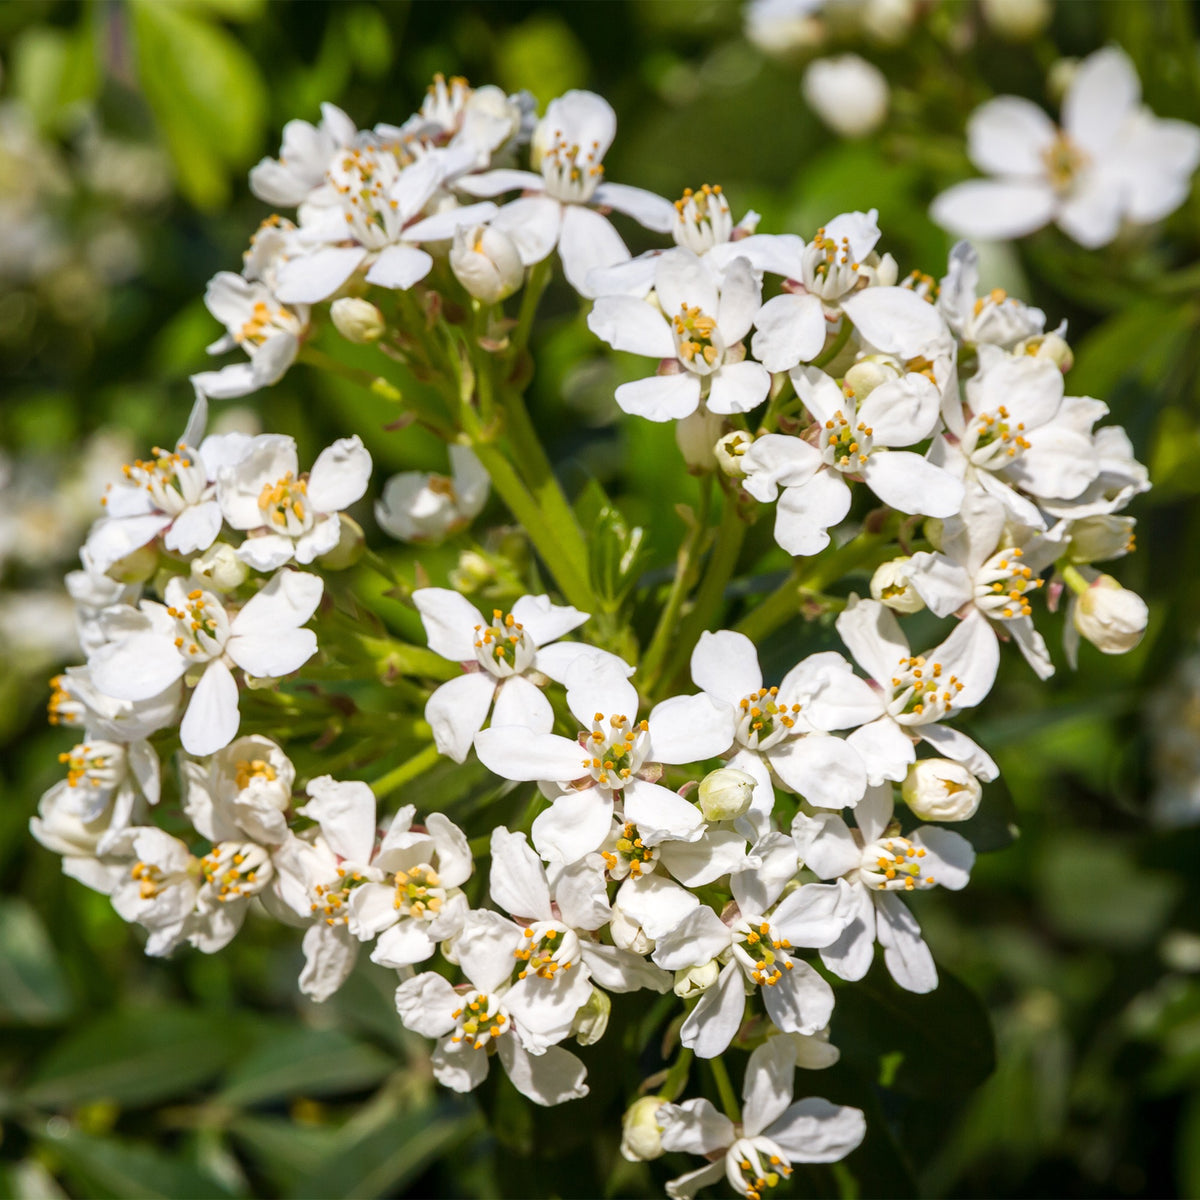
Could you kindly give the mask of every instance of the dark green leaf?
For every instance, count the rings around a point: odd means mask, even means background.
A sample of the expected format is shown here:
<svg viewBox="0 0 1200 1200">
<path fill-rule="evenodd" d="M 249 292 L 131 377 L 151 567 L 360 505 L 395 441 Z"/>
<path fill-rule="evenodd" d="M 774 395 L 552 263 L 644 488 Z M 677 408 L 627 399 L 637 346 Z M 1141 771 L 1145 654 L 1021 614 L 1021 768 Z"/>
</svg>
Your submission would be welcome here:
<svg viewBox="0 0 1200 1200">
<path fill-rule="evenodd" d="M 20 898 L 0 902 L 0 1021 L 36 1025 L 52 1024 L 65 1018 L 71 1010 L 72 1002 L 55 950 L 40 919 L 28 903 Z"/>
</svg>

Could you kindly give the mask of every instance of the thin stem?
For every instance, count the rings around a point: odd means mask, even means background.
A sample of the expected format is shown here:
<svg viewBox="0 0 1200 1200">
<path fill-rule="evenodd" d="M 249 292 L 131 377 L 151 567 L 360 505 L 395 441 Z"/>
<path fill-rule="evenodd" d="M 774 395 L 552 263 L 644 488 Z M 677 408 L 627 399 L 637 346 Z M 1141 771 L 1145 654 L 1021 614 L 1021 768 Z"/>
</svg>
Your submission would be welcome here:
<svg viewBox="0 0 1200 1200">
<path fill-rule="evenodd" d="M 689 1047 L 681 1047 L 675 1061 L 670 1068 L 658 1093 L 665 1101 L 673 1102 L 682 1094 L 686 1085 L 694 1053 Z"/>
<path fill-rule="evenodd" d="M 370 784 L 377 799 L 381 799 L 422 774 L 439 761 L 440 753 L 435 745 L 431 743 L 411 758 Z"/>
<path fill-rule="evenodd" d="M 757 644 L 772 631 L 785 623 L 799 612 L 799 589 L 800 571 L 794 568 L 788 579 L 763 601 L 750 610 L 735 628 Z"/>
<path fill-rule="evenodd" d="M 821 368 L 833 361 L 845 346 L 854 328 L 849 320 L 843 315 L 841 327 L 833 342 L 811 362 L 812 366 Z"/>
<path fill-rule="evenodd" d="M 715 1083 L 723 1111 L 727 1118 L 735 1124 L 741 1122 L 741 1112 L 726 1068 L 721 1057 L 714 1057 L 707 1061 Z"/>
<path fill-rule="evenodd" d="M 540 300 L 551 277 L 551 268 L 548 257 L 531 268 L 523 293 L 516 323 L 511 336 L 511 348 L 510 353 L 514 358 L 525 349 Z"/>
<path fill-rule="evenodd" d="M 300 361 L 337 375 L 393 402 L 401 402 L 403 398 L 402 393 L 389 381 L 366 370 L 349 366 L 330 355 L 311 346 L 303 346 L 299 354 Z"/>
</svg>

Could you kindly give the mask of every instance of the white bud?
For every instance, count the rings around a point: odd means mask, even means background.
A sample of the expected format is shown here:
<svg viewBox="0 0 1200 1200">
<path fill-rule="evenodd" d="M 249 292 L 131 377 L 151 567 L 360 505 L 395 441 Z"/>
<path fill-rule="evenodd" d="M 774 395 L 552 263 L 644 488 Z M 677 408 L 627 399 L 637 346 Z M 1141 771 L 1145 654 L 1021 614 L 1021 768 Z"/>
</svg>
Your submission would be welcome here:
<svg viewBox="0 0 1200 1200">
<path fill-rule="evenodd" d="M 627 1161 L 634 1162 L 652 1160 L 662 1155 L 661 1130 L 657 1122 L 657 1113 L 664 1101 L 660 1095 L 641 1097 L 630 1105 L 623 1116 L 622 1127 L 621 1154 Z"/>
<path fill-rule="evenodd" d="M 885 77 L 879 69 L 856 54 L 846 54 L 841 56 L 819 59 L 810 64 L 803 77 L 802 89 L 805 100 L 823 121 L 838 134 L 848 138 L 865 136 L 876 130 L 886 117 L 889 100 L 889 90 Z"/>
<path fill-rule="evenodd" d="M 998 35 L 1006 40 L 1018 42 L 1031 40 L 1045 29 L 1051 19 L 1051 6 L 1049 0 L 981 0 L 981 6 L 984 17 L 988 24 Z"/>
<path fill-rule="evenodd" d="M 901 788 L 904 801 L 917 816 L 925 820 L 946 822 L 967 820 L 978 810 L 982 791 L 980 782 L 962 765 L 946 758 L 921 759 L 910 767 Z"/>
<path fill-rule="evenodd" d="M 717 469 L 718 464 L 713 445 L 721 435 L 725 419 L 720 415 L 699 409 L 693 413 L 675 423 L 675 435 L 677 444 L 687 466 L 696 472 L 710 472 Z"/>
<path fill-rule="evenodd" d="M 897 612 L 909 614 L 917 612 L 925 607 L 923 599 L 912 586 L 909 571 L 911 559 L 907 557 L 900 557 L 881 564 L 875 571 L 870 582 L 870 593 L 874 599 Z"/>
<path fill-rule="evenodd" d="M 224 542 L 216 542 L 190 563 L 190 573 L 202 586 L 218 592 L 227 592 L 237 589 L 249 576 L 249 567 L 238 557 L 234 548 Z"/>
<path fill-rule="evenodd" d="M 520 287 L 524 279 L 524 269 L 517 246 L 508 235 L 499 230 L 483 225 L 461 227 L 456 230 L 449 256 L 450 265 L 456 277 L 470 295 L 487 303 L 497 303 L 510 295 Z"/>
<path fill-rule="evenodd" d="M 752 775 L 739 769 L 725 767 L 712 771 L 700 782 L 698 790 L 700 807 L 707 821 L 733 820 L 745 814 L 751 806 L 757 781 Z"/>
<path fill-rule="evenodd" d="M 612 904 L 609 928 L 614 945 L 642 956 L 654 949 L 655 941 L 648 937 L 640 924 L 627 917 L 616 904 Z"/>
<path fill-rule="evenodd" d="M 342 297 L 331 303 L 330 315 L 336 329 L 346 340 L 355 344 L 368 344 L 377 341 L 382 335 L 386 327 L 386 322 L 382 313 L 375 305 L 364 299 L 352 297 Z"/>
<path fill-rule="evenodd" d="M 856 404 L 859 405 L 876 387 L 901 377 L 902 371 L 887 356 L 870 356 L 857 362 L 845 372 L 844 383 L 852 389 Z"/>
<path fill-rule="evenodd" d="M 584 1004 L 576 1013 L 573 1019 L 570 1032 L 579 1044 L 584 1046 L 594 1044 L 602 1038 L 607 1028 L 612 1006 L 610 997 L 598 988 L 593 987 L 591 994 Z"/>
<path fill-rule="evenodd" d="M 1123 556 L 1133 548 L 1136 519 L 1112 514 L 1101 514 L 1077 520 L 1072 524 L 1067 554 L 1073 562 L 1086 563 L 1108 560 Z"/>
<path fill-rule="evenodd" d="M 712 449 L 718 465 L 725 474 L 732 478 L 742 478 L 745 474 L 741 460 L 752 443 L 752 437 L 741 431 L 733 431 L 720 438 Z"/>
<path fill-rule="evenodd" d="M 715 984 L 721 968 L 715 959 L 704 964 L 675 971 L 673 990 L 676 995 L 685 1000 L 701 995 Z"/>
<path fill-rule="evenodd" d="M 1074 625 L 1078 632 L 1102 652 L 1108 654 L 1120 654 L 1128 652 L 1138 645 L 1145 631 L 1148 619 L 1148 607 L 1139 595 L 1121 586 L 1111 575 L 1101 575 L 1078 598 L 1074 611 Z"/>
</svg>

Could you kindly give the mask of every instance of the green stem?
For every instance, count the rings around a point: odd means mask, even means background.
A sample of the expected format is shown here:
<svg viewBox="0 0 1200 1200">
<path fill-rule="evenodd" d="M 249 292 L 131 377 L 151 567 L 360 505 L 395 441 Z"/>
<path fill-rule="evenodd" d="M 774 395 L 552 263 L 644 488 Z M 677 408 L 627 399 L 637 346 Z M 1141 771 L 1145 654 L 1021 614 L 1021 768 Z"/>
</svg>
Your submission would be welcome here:
<svg viewBox="0 0 1200 1200">
<path fill-rule="evenodd" d="M 750 610 L 735 628 L 757 644 L 772 631 L 785 623 L 798 613 L 800 600 L 799 589 L 800 571 L 794 568 L 788 579 L 763 601 Z"/>
<path fill-rule="evenodd" d="M 300 361 L 337 375 L 393 402 L 401 402 L 403 398 L 402 393 L 388 380 L 363 369 L 351 367 L 326 353 L 309 346 L 304 346 L 301 350 L 299 356 Z"/>
<path fill-rule="evenodd" d="M 669 1070 L 658 1093 L 666 1101 L 673 1102 L 682 1094 L 686 1085 L 694 1053 L 690 1048 L 681 1047 L 678 1055 Z"/>
<path fill-rule="evenodd" d="M 548 257 L 531 268 L 523 291 L 516 324 L 512 332 L 510 353 L 514 358 L 525 349 L 540 300 L 551 277 L 551 268 Z"/>
<path fill-rule="evenodd" d="M 727 1071 L 721 1058 L 715 1057 L 707 1061 L 715 1083 L 724 1113 L 728 1119 L 736 1124 L 741 1121 L 741 1112 Z"/>
<path fill-rule="evenodd" d="M 1069 563 L 1060 567 L 1060 572 L 1068 588 L 1077 595 L 1081 595 L 1090 589 L 1091 583 L 1075 565 Z"/>
<path fill-rule="evenodd" d="M 841 328 L 830 346 L 810 362 L 812 366 L 821 368 L 833 361 L 846 345 L 853 330 L 853 326 L 847 317 L 843 316 Z"/>
<path fill-rule="evenodd" d="M 439 761 L 440 754 L 435 745 L 431 743 L 411 758 L 370 784 L 377 799 L 381 799 L 410 781 L 417 778 Z"/>
</svg>

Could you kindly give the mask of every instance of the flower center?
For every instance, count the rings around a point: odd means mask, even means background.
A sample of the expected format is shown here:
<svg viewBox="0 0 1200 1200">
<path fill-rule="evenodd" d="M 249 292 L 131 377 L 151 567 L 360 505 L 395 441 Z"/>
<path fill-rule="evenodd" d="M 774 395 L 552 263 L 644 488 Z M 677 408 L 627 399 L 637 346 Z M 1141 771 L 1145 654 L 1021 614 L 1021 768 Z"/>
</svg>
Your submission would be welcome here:
<svg viewBox="0 0 1200 1200">
<path fill-rule="evenodd" d="M 420 108 L 421 115 L 429 122 L 441 128 L 446 136 L 458 129 L 462 119 L 462 115 L 472 91 L 466 77 L 452 76 L 449 80 L 439 71 L 433 77 L 432 83 L 427 87 L 426 96 Z"/>
<path fill-rule="evenodd" d="M 478 662 L 491 674 L 502 679 L 524 672 L 533 662 L 536 652 L 536 646 L 521 624 L 516 621 L 512 613 L 505 614 L 499 609 L 494 609 L 491 625 L 475 625 L 475 651 Z"/>
<path fill-rule="evenodd" d="M 401 175 L 401 166 L 391 146 L 355 148 L 345 151 L 335 162 L 328 172 L 329 182 L 342 198 L 348 235 L 369 250 L 379 250 L 396 241 L 403 225 L 398 209 L 398 202 L 390 196 Z"/>
<path fill-rule="evenodd" d="M 139 895 L 144 900 L 151 899 L 158 895 L 165 885 L 162 871 L 156 866 L 138 860 L 131 869 L 131 878 L 139 883 Z"/>
<path fill-rule="evenodd" d="M 974 434 L 974 441 L 967 452 L 972 463 L 985 469 L 998 470 L 1007 465 L 1023 451 L 1030 448 L 1030 443 L 1023 435 L 1026 426 L 1023 422 L 1013 423 L 1006 406 L 1001 406 L 993 413 L 981 413 L 968 433 L 968 439 Z"/>
<path fill-rule="evenodd" d="M 490 1040 L 496 1039 L 504 1032 L 508 1019 L 500 1004 L 499 998 L 475 991 L 465 994 L 463 1005 L 452 1014 L 457 1030 L 450 1040 L 454 1043 L 466 1041 L 476 1050 L 485 1048 Z"/>
<path fill-rule="evenodd" d="M 55 676 L 50 680 L 51 694 L 48 704 L 48 722 L 52 725 L 78 726 L 83 724 L 83 719 L 86 713 L 86 707 L 69 692 L 65 686 L 69 681 L 68 677 L 60 674 Z"/>
<path fill-rule="evenodd" d="M 1080 173 L 1089 161 L 1088 155 L 1063 132 L 1059 131 L 1055 139 L 1042 153 L 1042 160 L 1049 181 L 1053 189 L 1060 195 L 1069 192 Z"/>
<path fill-rule="evenodd" d="M 431 920 L 439 915 L 446 899 L 446 891 L 440 884 L 440 878 L 429 864 L 422 863 L 406 871 L 397 871 L 394 876 L 395 892 L 393 908 L 402 914 L 414 918 Z"/>
<path fill-rule="evenodd" d="M 220 655 L 229 636 L 229 618 L 223 606 L 215 596 L 199 588 L 188 593 L 184 608 L 167 607 L 168 615 L 175 619 L 177 635 L 174 640 L 174 645 L 184 657 L 206 662 Z"/>
<path fill-rule="evenodd" d="M 146 489 L 158 511 L 174 516 L 199 500 L 207 484 L 206 472 L 202 464 L 198 463 L 187 447 L 181 442 L 177 451 L 171 452 L 155 446 L 152 451 L 153 459 L 138 460 L 121 468 L 123 476 L 130 486 Z M 101 505 L 107 505 L 107 495 L 101 498 Z"/>
<path fill-rule="evenodd" d="M 595 713 L 591 733 L 585 731 L 580 734 L 581 745 L 590 753 L 583 760 L 583 766 L 595 781 L 614 790 L 620 788 L 641 767 L 648 751 L 648 722 L 644 721 L 631 723 L 626 715 L 613 715 L 607 719 L 603 713 Z"/>
<path fill-rule="evenodd" d="M 117 786 L 126 775 L 126 754 L 124 748 L 118 744 L 102 741 L 85 741 L 73 747 L 71 751 L 59 753 L 59 762 L 67 766 L 67 783 L 72 788 L 80 787 L 107 790 Z"/>
<path fill-rule="evenodd" d="M 1032 570 L 1021 562 L 1023 551 L 1018 547 L 997 552 L 985 562 L 976 577 L 975 598 L 977 606 L 993 619 L 1010 619 L 1029 616 L 1033 613 L 1026 594 L 1044 586 L 1044 579 L 1034 579 Z"/>
<path fill-rule="evenodd" d="M 347 924 L 349 918 L 345 911 L 351 893 L 368 880 L 362 873 L 344 868 L 337 868 L 337 883 L 314 885 L 313 892 L 315 899 L 310 906 L 310 911 L 319 919 L 323 919 L 327 925 Z"/>
<path fill-rule="evenodd" d="M 848 236 L 839 243 L 820 228 L 813 240 L 805 248 L 802 258 L 802 280 L 807 290 L 826 300 L 835 300 L 856 288 L 859 278 L 860 264 L 852 260 Z"/>
<path fill-rule="evenodd" d="M 689 249 L 697 255 L 702 255 L 715 246 L 731 241 L 733 226 L 730 208 L 720 186 L 704 184 L 697 193 L 689 188 L 685 189 L 681 199 L 675 201 L 676 216 L 672 232 L 676 243 Z"/>
<path fill-rule="evenodd" d="M 777 936 L 766 920 L 758 919 L 741 919 L 734 927 L 735 938 L 732 949 L 735 957 L 753 983 L 766 987 L 773 987 L 782 979 L 784 971 L 793 970 L 793 964 L 787 951 L 791 949 L 790 941 Z"/>
<path fill-rule="evenodd" d="M 739 700 L 739 718 L 734 734 L 741 743 L 751 749 L 764 750 L 787 738 L 796 725 L 796 717 L 802 709 L 800 704 L 787 705 L 778 703 L 778 687 L 760 689 Z"/>
<path fill-rule="evenodd" d="M 262 890 L 273 874 L 270 858 L 263 848 L 253 843 L 221 843 L 200 859 L 200 868 L 205 879 L 215 892 L 217 900 L 225 903 L 256 894 Z"/>
<path fill-rule="evenodd" d="M 540 167 L 546 186 L 546 194 L 564 203 L 586 203 L 591 199 L 604 174 L 599 142 L 594 142 L 586 152 L 580 145 L 568 143 L 561 131 L 556 131 L 542 157 Z"/>
<path fill-rule="evenodd" d="M 764 1190 L 773 1189 L 783 1180 L 790 1176 L 793 1169 L 783 1156 L 778 1146 L 765 1137 L 743 1138 L 738 1139 L 728 1151 L 726 1157 L 726 1175 L 732 1187 L 749 1200 L 761 1200 Z"/>
<path fill-rule="evenodd" d="M 652 872 L 659 855 L 658 849 L 645 847 L 634 824 L 626 821 L 620 837 L 616 839 L 614 851 L 601 850 L 609 876 L 616 881 L 627 877 L 635 879 Z"/>
<path fill-rule="evenodd" d="M 934 886 L 935 881 L 932 875 L 922 878 L 919 860 L 926 857 L 926 849 L 914 846 L 906 837 L 892 836 L 880 838 L 864 847 L 859 877 L 868 888 L 891 891 L 923 889 Z"/>
<path fill-rule="evenodd" d="M 300 330 L 300 323 L 296 317 L 284 308 L 272 309 L 263 299 L 254 303 L 250 317 L 232 333 L 234 340 L 240 345 L 247 347 L 248 352 L 261 346 L 273 333 L 282 332 L 298 334 Z"/>
<path fill-rule="evenodd" d="M 725 345 L 714 318 L 704 313 L 700 308 L 681 303 L 680 310 L 672 319 L 672 326 L 679 358 L 687 369 L 700 376 L 709 374 L 720 366 L 724 355 Z"/>
<path fill-rule="evenodd" d="M 892 699 L 887 705 L 889 714 L 900 724 L 916 725 L 933 722 L 946 715 L 963 686 L 954 674 L 943 680 L 943 666 L 937 662 L 929 664 L 923 656 L 910 656 L 900 658 L 896 675 L 891 678 Z"/>
<path fill-rule="evenodd" d="M 538 922 L 524 930 L 524 943 L 513 952 L 515 958 L 524 964 L 517 972 L 517 979 L 524 979 L 531 973 L 543 979 L 553 980 L 559 971 L 569 971 L 578 960 L 580 952 L 578 937 L 573 931 L 560 925 L 548 922 Z"/>
<path fill-rule="evenodd" d="M 843 473 L 852 473 L 861 470 L 866 463 L 873 446 L 872 438 L 873 430 L 862 421 L 852 424 L 840 409 L 821 427 L 819 448 L 826 464 Z"/>
<path fill-rule="evenodd" d="M 275 482 L 264 485 L 259 496 L 258 505 L 264 524 L 274 532 L 282 533 L 290 537 L 298 537 L 312 527 L 312 512 L 307 501 L 307 479 L 303 476 L 297 479 L 289 472 Z"/>
<path fill-rule="evenodd" d="M 277 779 L 277 774 L 273 766 L 267 761 L 260 759 L 253 760 L 241 760 L 237 762 L 235 770 L 235 783 L 239 792 L 243 791 L 256 781 L 273 782 Z"/>
</svg>

